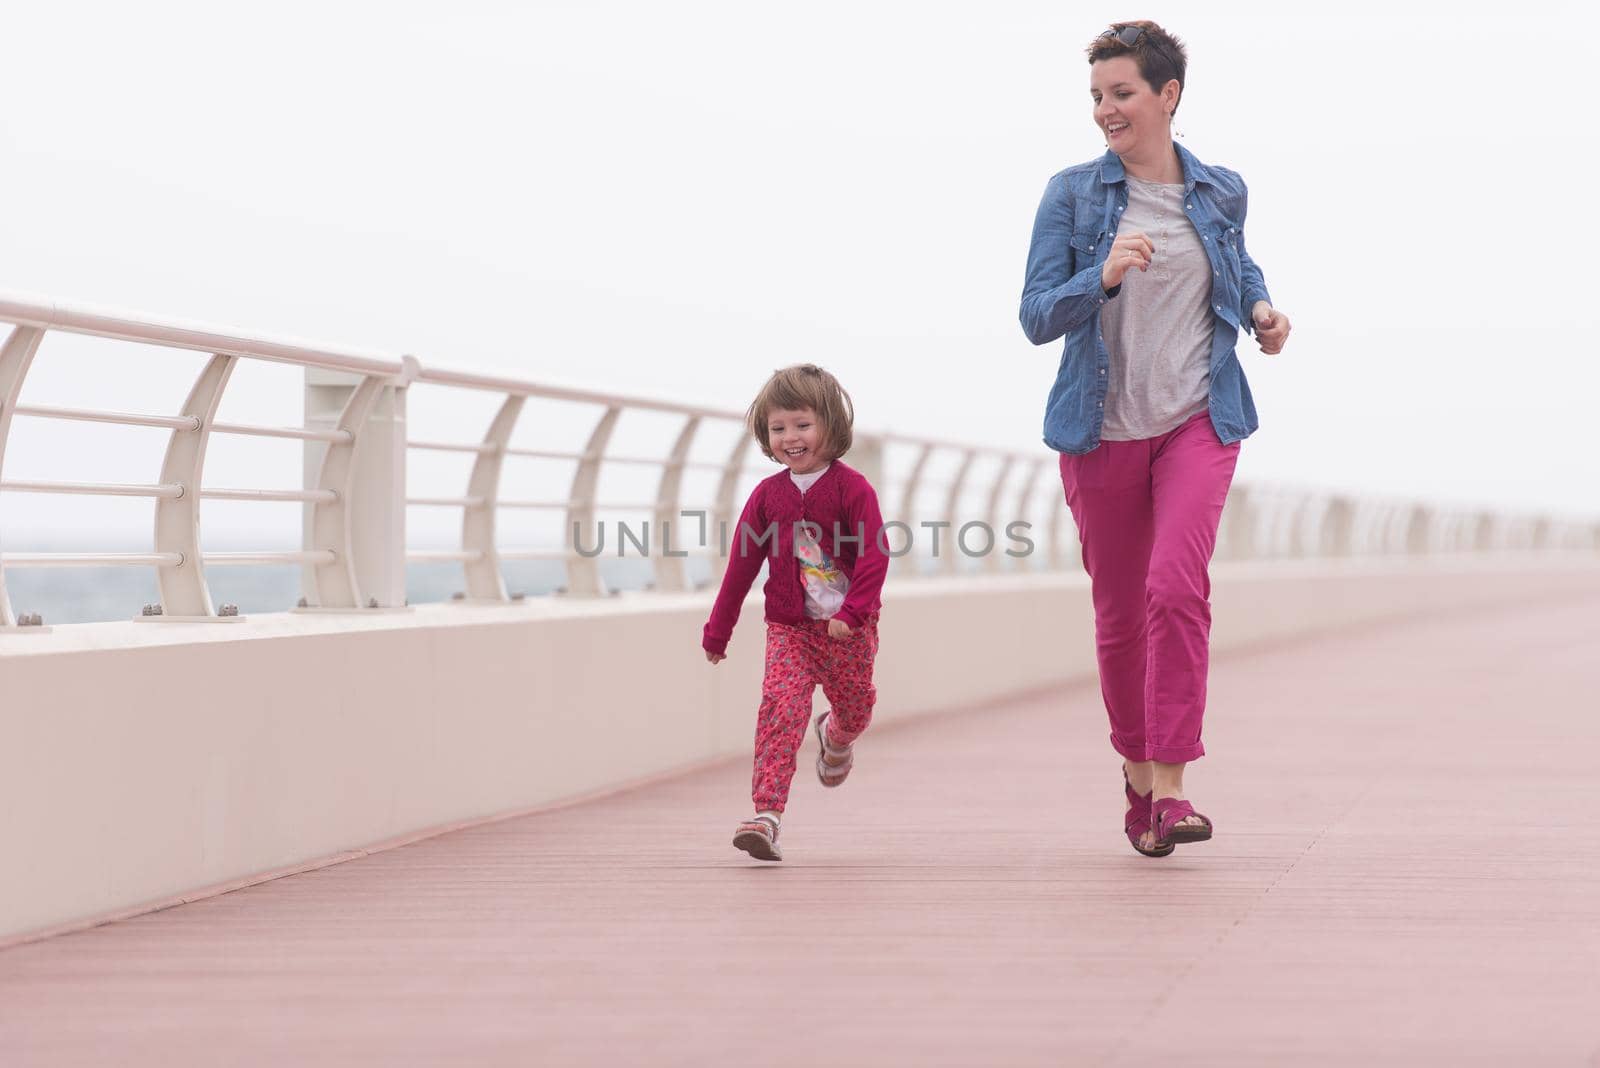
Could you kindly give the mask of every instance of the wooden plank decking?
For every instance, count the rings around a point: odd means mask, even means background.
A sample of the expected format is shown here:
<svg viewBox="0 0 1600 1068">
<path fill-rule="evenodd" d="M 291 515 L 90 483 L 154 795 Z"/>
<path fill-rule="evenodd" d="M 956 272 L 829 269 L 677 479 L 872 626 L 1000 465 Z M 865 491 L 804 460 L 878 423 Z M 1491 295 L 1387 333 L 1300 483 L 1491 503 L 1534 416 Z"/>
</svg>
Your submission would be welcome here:
<svg viewBox="0 0 1600 1068">
<path fill-rule="evenodd" d="M 0 953 L 0 1065 L 508 1064 L 527 1065 L 1146 1065 L 1600 1064 L 1600 854 L 1594 849 L 1600 739 L 1600 604 L 1592 598 L 1338 634 L 1220 659 L 1213 671 L 1207 757 L 1190 772 L 1190 795 L 1217 821 L 1218 839 L 1155 862 L 1133 855 L 1120 835 L 1120 782 L 1094 685 L 869 733 L 849 784 L 826 794 L 802 768 L 784 832 L 785 864 L 757 866 L 727 844 L 746 797 L 748 769 L 742 762 L 572 808 L 473 829 L 205 901 Z"/>
</svg>

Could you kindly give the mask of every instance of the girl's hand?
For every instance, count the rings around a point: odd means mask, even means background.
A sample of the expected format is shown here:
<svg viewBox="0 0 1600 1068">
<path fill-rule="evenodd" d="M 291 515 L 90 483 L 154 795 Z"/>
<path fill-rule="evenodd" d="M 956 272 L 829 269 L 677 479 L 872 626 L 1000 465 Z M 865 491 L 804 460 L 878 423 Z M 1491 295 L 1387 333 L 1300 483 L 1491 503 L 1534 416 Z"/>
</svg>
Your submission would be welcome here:
<svg viewBox="0 0 1600 1068">
<path fill-rule="evenodd" d="M 1153 242 L 1141 231 L 1117 235 L 1102 268 L 1102 288 L 1108 292 L 1121 284 L 1127 272 L 1136 267 L 1142 271 L 1148 269 L 1154 252 Z"/>
<path fill-rule="evenodd" d="M 841 620 L 834 618 L 829 620 L 828 631 L 830 637 L 836 639 L 842 639 L 847 638 L 853 633 L 851 628 Z"/>
<path fill-rule="evenodd" d="M 714 665 L 726 659 L 725 654 L 706 651 L 705 655 L 708 662 Z"/>
<path fill-rule="evenodd" d="M 1268 355 L 1275 355 L 1281 352 L 1292 328 L 1290 322 L 1285 314 L 1273 308 L 1265 301 L 1257 301 L 1252 311 L 1252 319 L 1255 325 L 1256 337 L 1262 352 Z"/>
</svg>

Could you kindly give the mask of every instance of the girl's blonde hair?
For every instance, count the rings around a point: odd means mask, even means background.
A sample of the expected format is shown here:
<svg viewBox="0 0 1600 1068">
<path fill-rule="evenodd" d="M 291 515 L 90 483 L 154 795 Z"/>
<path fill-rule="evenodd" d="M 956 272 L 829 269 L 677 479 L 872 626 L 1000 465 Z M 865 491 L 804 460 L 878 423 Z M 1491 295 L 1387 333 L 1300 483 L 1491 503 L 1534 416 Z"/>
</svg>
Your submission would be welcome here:
<svg viewBox="0 0 1600 1068">
<path fill-rule="evenodd" d="M 853 405 L 849 395 L 832 374 L 808 362 L 776 370 L 760 391 L 746 413 L 747 428 L 767 458 L 777 460 L 769 444 L 768 419 L 772 411 L 809 409 L 814 412 L 823 430 L 822 449 L 829 460 L 841 458 L 853 444 Z"/>
</svg>

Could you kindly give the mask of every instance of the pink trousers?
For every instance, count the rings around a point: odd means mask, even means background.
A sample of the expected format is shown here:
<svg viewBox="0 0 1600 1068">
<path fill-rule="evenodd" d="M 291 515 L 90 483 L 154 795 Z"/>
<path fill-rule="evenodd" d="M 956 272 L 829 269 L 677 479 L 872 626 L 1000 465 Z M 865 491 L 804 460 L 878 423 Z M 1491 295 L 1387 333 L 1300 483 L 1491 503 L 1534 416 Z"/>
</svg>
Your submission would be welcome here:
<svg viewBox="0 0 1600 1068">
<path fill-rule="evenodd" d="M 1103 442 L 1087 455 L 1061 455 L 1060 468 L 1066 499 L 1080 533 L 1085 568 L 1091 578 L 1101 690 L 1110 719 L 1112 747 L 1130 761 L 1190 762 L 1204 754 L 1201 736 L 1208 673 L 1210 620 L 1208 564 L 1214 549 L 1219 521 L 1238 457 L 1238 445 L 1224 446 L 1205 412 L 1172 431 L 1148 440 Z"/>
<path fill-rule="evenodd" d="M 811 723 L 814 690 L 820 685 L 830 705 L 827 727 L 830 744 L 837 746 L 849 745 L 869 726 L 876 697 L 872 668 L 878 647 L 877 616 L 876 612 L 846 638 L 830 638 L 826 620 L 810 620 L 796 625 L 768 622 L 764 677 L 756 728 L 752 796 L 756 811 L 784 811 L 798 756 Z"/>
</svg>

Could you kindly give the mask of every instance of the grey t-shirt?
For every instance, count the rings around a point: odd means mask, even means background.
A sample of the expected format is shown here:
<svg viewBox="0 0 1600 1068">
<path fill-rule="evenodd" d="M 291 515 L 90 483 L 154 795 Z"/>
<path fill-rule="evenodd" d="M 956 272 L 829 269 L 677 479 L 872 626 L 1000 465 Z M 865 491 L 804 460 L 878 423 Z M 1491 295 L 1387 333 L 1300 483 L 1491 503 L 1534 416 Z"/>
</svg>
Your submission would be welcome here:
<svg viewBox="0 0 1600 1068">
<path fill-rule="evenodd" d="M 1131 270 L 1124 277 L 1120 294 L 1100 309 L 1101 332 L 1110 357 L 1102 434 L 1103 440 L 1138 440 L 1166 434 L 1209 406 L 1209 363 L 1213 332 L 1210 304 L 1212 269 L 1197 234 L 1185 211 L 1183 186 L 1147 182 L 1128 175 L 1128 202 L 1118 229 L 1119 236 L 1141 231 L 1152 240 L 1154 251 L 1149 271 Z"/>
</svg>

